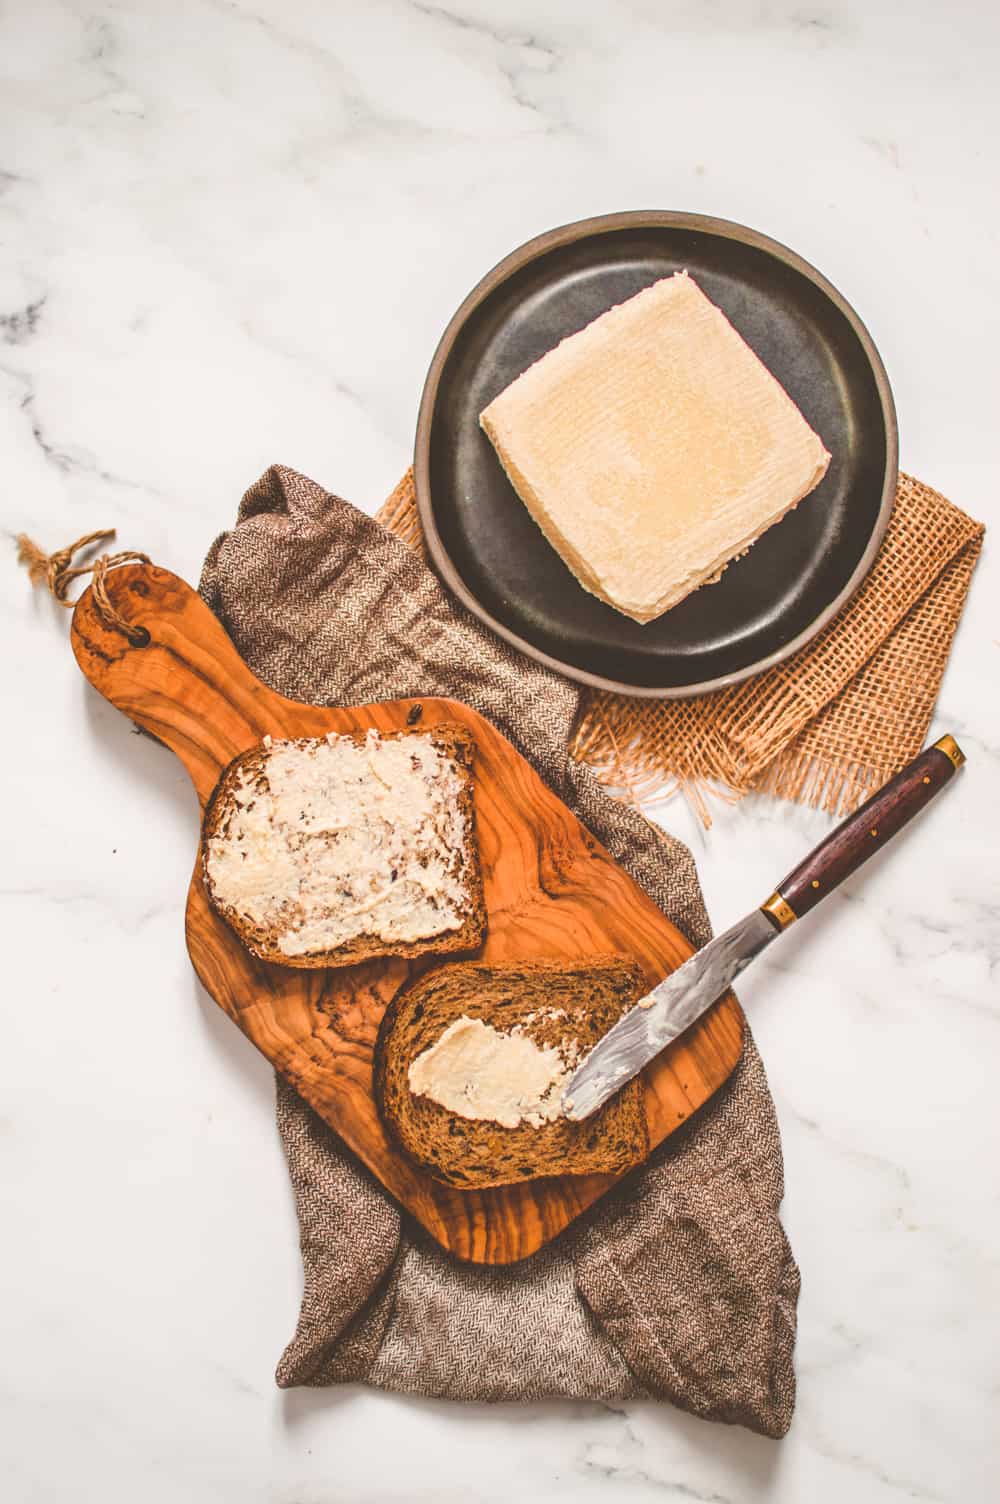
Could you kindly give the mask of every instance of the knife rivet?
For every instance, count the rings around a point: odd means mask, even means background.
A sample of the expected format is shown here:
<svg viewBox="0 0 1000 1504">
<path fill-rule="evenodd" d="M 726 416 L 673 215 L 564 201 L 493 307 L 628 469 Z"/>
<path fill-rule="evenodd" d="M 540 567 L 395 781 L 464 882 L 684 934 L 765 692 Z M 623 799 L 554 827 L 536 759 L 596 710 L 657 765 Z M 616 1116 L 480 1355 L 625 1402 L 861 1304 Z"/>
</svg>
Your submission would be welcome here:
<svg viewBox="0 0 1000 1504">
<path fill-rule="evenodd" d="M 814 879 L 811 884 L 814 889 L 818 889 L 820 885 L 819 881 Z"/>
<path fill-rule="evenodd" d="M 873 838 L 877 837 L 878 833 L 877 828 L 872 828 L 870 833 Z"/>
<path fill-rule="evenodd" d="M 931 781 L 929 776 L 924 776 L 922 780 L 924 784 L 929 784 Z"/>
</svg>

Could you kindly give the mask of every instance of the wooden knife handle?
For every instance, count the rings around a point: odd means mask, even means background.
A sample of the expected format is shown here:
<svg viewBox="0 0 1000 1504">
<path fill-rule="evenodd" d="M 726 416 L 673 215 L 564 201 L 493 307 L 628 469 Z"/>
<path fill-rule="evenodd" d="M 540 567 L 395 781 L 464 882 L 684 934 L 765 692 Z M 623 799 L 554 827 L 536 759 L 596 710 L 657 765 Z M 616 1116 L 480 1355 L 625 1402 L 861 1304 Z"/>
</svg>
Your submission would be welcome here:
<svg viewBox="0 0 1000 1504">
<path fill-rule="evenodd" d="M 792 871 L 762 908 L 767 915 L 782 928 L 811 910 L 828 893 L 859 868 L 937 795 L 966 759 L 952 736 L 945 735 L 921 753 L 839 826 Z"/>
</svg>

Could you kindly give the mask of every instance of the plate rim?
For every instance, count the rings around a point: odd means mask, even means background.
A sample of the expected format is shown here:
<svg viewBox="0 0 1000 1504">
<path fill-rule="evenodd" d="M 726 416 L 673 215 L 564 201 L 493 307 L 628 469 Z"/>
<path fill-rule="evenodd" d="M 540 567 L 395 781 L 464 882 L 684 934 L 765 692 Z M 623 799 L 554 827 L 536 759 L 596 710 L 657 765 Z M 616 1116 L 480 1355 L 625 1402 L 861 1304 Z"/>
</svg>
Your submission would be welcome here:
<svg viewBox="0 0 1000 1504">
<path fill-rule="evenodd" d="M 737 221 L 683 211 L 659 210 L 629 210 L 571 221 L 532 237 L 496 263 L 467 294 L 446 326 L 433 355 L 422 390 L 414 443 L 414 484 L 417 509 L 432 565 L 439 577 L 468 610 L 504 640 L 532 659 L 557 673 L 589 687 L 644 699 L 685 699 L 736 685 L 785 661 L 819 634 L 859 589 L 870 570 L 886 532 L 898 484 L 898 425 L 894 400 L 885 367 L 869 331 L 849 302 L 818 269 L 784 244 Z M 873 374 L 885 430 L 886 458 L 879 508 L 874 527 L 856 567 L 839 593 L 794 639 L 742 669 L 694 684 L 662 688 L 611 679 L 572 665 L 548 653 L 495 618 L 463 580 L 444 545 L 434 517 L 430 480 L 430 441 L 442 372 L 457 340 L 472 314 L 498 286 L 531 262 L 561 246 L 621 229 L 690 229 L 736 241 L 767 253 L 809 280 L 846 319 L 860 343 Z"/>
</svg>

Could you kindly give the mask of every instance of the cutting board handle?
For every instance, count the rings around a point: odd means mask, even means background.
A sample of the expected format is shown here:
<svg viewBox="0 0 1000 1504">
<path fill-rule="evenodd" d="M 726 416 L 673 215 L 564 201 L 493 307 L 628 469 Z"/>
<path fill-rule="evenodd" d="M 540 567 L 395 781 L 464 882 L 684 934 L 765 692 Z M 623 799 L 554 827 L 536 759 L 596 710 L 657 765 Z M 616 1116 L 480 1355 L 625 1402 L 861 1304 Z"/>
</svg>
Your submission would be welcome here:
<svg viewBox="0 0 1000 1504">
<path fill-rule="evenodd" d="M 186 767 L 203 805 L 209 797 L 224 766 L 267 733 L 280 735 L 294 726 L 301 735 L 303 707 L 291 703 L 254 678 L 214 614 L 188 585 L 172 573 L 151 564 L 129 564 L 108 572 L 104 583 L 113 609 L 130 625 L 146 628 L 148 642 L 134 642 L 118 627 L 110 625 L 89 587 L 74 609 L 71 636 L 73 650 L 82 672 L 101 694 L 138 725 L 169 747 Z"/>
</svg>

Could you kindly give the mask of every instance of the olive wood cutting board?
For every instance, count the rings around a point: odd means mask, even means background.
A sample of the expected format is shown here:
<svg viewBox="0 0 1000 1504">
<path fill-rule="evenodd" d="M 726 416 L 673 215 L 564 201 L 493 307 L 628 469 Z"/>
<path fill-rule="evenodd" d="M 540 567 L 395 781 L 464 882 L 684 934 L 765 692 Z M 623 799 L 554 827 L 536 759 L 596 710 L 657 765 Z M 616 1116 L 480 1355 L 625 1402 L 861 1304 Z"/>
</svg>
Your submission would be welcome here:
<svg viewBox="0 0 1000 1504">
<path fill-rule="evenodd" d="M 345 707 L 318 707 L 289 701 L 255 678 L 210 610 L 181 579 L 153 565 L 129 564 L 106 575 L 110 603 L 127 621 L 146 628 L 150 640 L 139 647 L 104 622 L 89 588 L 75 606 L 72 645 L 83 674 L 113 705 L 177 754 L 192 779 L 203 810 L 225 765 L 268 733 L 276 738 L 376 730 L 393 733 L 412 723 L 460 722 L 473 734 L 476 824 L 489 929 L 478 957 L 495 964 L 544 958 L 576 960 L 589 953 L 612 952 L 635 958 L 651 986 L 689 957 L 692 947 L 507 740 L 485 718 L 458 701 L 436 698 Z M 386 1136 L 371 1091 L 373 1047 L 382 1012 L 416 964 L 386 957 L 345 968 L 302 970 L 255 959 L 208 903 L 198 858 L 187 898 L 186 939 L 193 966 L 207 992 L 402 1205 L 450 1252 L 464 1260 L 504 1265 L 541 1248 L 615 1183 L 614 1175 L 564 1176 L 493 1189 L 460 1191 L 438 1183 L 403 1156 Z M 730 1075 L 740 1057 L 744 1021 L 731 994 L 718 1003 L 644 1071 L 643 1084 L 651 1145 L 655 1146 L 688 1119 Z"/>
</svg>

